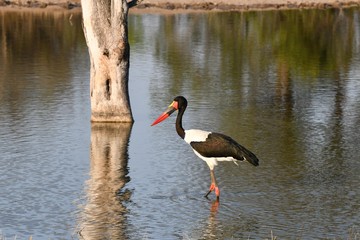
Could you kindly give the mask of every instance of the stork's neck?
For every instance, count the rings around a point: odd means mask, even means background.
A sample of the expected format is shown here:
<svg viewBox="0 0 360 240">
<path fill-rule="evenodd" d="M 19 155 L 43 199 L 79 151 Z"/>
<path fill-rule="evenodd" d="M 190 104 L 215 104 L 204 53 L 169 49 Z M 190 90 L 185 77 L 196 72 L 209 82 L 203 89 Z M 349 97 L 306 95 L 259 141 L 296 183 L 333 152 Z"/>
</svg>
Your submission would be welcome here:
<svg viewBox="0 0 360 240">
<path fill-rule="evenodd" d="M 176 130 L 179 136 L 180 136 L 183 140 L 185 136 L 185 132 L 182 126 L 182 118 L 185 111 L 186 107 L 182 107 L 181 109 L 180 107 L 176 120 Z"/>
</svg>

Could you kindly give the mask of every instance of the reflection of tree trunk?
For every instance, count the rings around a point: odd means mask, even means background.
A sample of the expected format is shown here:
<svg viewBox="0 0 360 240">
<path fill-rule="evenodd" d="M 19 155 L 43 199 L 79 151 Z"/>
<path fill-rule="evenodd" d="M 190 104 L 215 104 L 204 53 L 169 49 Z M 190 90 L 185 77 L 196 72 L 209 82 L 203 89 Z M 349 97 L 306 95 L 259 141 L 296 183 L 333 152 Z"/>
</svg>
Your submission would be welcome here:
<svg viewBox="0 0 360 240">
<path fill-rule="evenodd" d="M 291 80 L 290 76 L 289 67 L 287 63 L 281 60 L 279 60 L 277 65 L 278 69 L 277 73 L 278 79 L 277 77 L 276 95 L 277 97 L 281 102 L 284 107 L 285 111 L 286 117 L 291 117 L 292 115 L 293 103 L 293 97 L 291 85 Z"/>
<path fill-rule="evenodd" d="M 0 34 L 2 41 L 0 41 L 1 43 L 0 49 L 2 54 L 1 53 L 2 58 L 0 62 L 4 71 L 6 68 L 5 64 L 7 64 L 7 57 L 8 53 L 7 46 L 8 46 L 6 34 L 5 18 L 4 14 L 0 14 L 0 30 L 1 30 Z M 5 74 L 2 72 L 0 72 L 1 74 Z"/>
<path fill-rule="evenodd" d="M 1 43 L 0 48 L 0 52 L 2 53 L 0 56 L 0 74 L 3 76 L 5 76 L 5 71 L 7 62 L 6 60 L 7 50 L 7 46 L 5 30 L 5 26 L 4 15 L 2 14 L 0 14 L 0 34 L 2 41 L 0 41 Z M 0 97 L 1 101 L 3 97 L 3 90 L 5 82 L 4 84 L 0 78 Z M 4 69 L 1 69 L 2 68 Z"/>
<path fill-rule="evenodd" d="M 82 212 L 79 235 L 85 239 L 125 239 L 126 225 L 126 209 L 122 202 L 130 200 L 131 192 L 123 189 L 126 183 L 129 181 L 127 165 L 128 161 L 128 145 L 132 124 L 115 124 L 93 123 L 91 129 L 91 163 L 90 178 L 87 183 L 87 199 Z"/>
<path fill-rule="evenodd" d="M 345 93 L 344 84 L 341 78 L 339 71 L 334 72 L 334 78 L 336 82 L 336 92 L 334 101 L 334 109 L 332 118 L 334 122 L 333 122 L 331 140 L 331 144 L 333 148 L 333 149 L 337 151 L 336 154 L 337 158 L 340 162 L 343 158 L 342 148 L 338 147 L 344 145 L 341 143 L 343 139 L 343 120 L 344 116 L 343 112 L 345 97 Z"/>
</svg>

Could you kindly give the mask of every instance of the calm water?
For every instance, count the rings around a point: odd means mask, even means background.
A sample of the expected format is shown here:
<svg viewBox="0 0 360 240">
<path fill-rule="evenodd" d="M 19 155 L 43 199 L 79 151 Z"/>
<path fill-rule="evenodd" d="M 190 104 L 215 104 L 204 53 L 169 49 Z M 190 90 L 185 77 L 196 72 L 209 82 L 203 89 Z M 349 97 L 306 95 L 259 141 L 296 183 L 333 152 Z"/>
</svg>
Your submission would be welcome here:
<svg viewBox="0 0 360 240">
<path fill-rule="evenodd" d="M 271 232 L 280 239 L 346 239 L 351 231 L 360 233 L 360 9 L 345 10 L 183 14 L 173 15 L 129 15 L 129 29 L 131 48 L 130 93 L 135 122 L 133 126 L 122 124 L 90 124 L 89 87 L 89 58 L 81 27 L 81 15 L 57 13 L 0 13 L 0 235 L 10 239 L 26 239 L 31 236 L 35 239 L 266 239 L 271 237 Z M 215 170 L 222 193 L 220 205 L 215 204 L 213 195 L 208 199 L 203 197 L 210 184 L 209 169 L 176 134 L 174 127 L 175 116 L 155 127 L 150 127 L 151 122 L 165 109 L 175 96 L 181 94 L 188 98 L 189 106 L 184 119 L 185 128 L 197 128 L 222 132 L 230 135 L 255 152 L 261 160 L 260 167 L 255 168 L 245 163 L 238 167 L 231 163 L 224 163 Z"/>
</svg>

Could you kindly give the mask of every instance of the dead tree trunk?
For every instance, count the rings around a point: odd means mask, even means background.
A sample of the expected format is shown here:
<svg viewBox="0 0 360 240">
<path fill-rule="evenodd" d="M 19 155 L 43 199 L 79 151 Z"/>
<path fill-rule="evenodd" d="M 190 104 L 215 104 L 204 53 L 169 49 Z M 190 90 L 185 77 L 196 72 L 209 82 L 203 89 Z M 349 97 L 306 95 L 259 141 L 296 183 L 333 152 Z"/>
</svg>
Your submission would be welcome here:
<svg viewBox="0 0 360 240">
<path fill-rule="evenodd" d="M 127 16 L 129 7 L 136 4 L 136 0 L 129 3 L 125 0 L 82 0 L 83 26 L 85 36 L 89 51 L 91 65 L 90 76 L 91 117 L 91 121 L 96 122 L 133 122 L 133 118 L 131 110 L 128 89 L 129 65 L 130 47 L 128 41 L 128 37 Z"/>
</svg>

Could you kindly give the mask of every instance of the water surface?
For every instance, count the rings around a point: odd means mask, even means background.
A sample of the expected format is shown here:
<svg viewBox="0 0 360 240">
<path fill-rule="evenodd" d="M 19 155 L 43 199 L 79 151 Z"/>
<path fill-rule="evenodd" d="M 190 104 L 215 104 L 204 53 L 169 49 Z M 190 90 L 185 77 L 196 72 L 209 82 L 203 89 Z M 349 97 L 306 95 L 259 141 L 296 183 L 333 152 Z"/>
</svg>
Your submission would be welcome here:
<svg viewBox="0 0 360 240">
<path fill-rule="evenodd" d="M 129 15 L 129 34 L 131 46 L 130 93 L 135 122 L 133 126 L 118 124 L 90 124 L 89 87 L 89 58 L 81 27 L 81 16 L 58 13 L 0 12 L 1 55 L 0 64 L 0 233 L 9 238 L 60 239 L 263 239 L 271 238 L 271 232 L 280 239 L 347 238 L 351 230 L 359 232 L 360 136 L 359 128 L 360 120 L 360 30 L 359 8 L 340 10 L 273 11 L 240 13 L 212 13 L 165 15 Z M 261 162 L 258 169 L 245 162 L 238 167 L 232 163 L 224 163 L 215 170 L 221 190 L 221 203 L 203 197 L 210 184 L 209 169 L 176 134 L 174 127 L 175 116 L 155 127 L 150 127 L 151 122 L 166 108 L 177 94 L 188 97 L 189 105 L 184 117 L 185 128 L 197 128 L 226 133 L 256 153 Z"/>
</svg>

